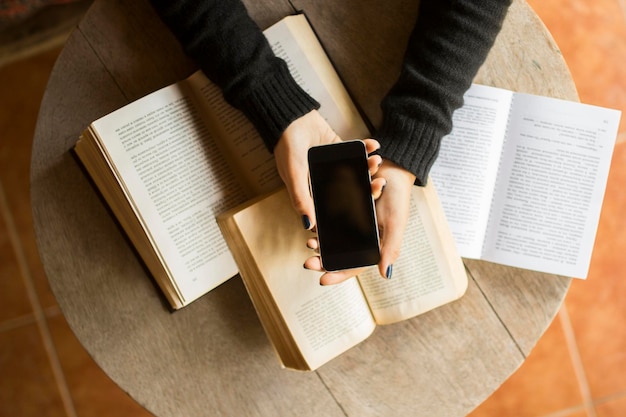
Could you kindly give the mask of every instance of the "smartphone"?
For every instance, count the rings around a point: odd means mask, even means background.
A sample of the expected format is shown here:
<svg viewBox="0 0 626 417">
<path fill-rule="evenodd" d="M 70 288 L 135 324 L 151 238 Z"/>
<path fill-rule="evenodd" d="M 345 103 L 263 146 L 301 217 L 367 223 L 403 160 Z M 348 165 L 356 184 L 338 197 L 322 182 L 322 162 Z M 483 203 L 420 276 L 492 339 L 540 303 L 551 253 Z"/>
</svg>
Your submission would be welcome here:
<svg viewBox="0 0 626 417">
<path fill-rule="evenodd" d="M 360 267 L 377 264 L 380 258 L 379 236 L 374 203 L 371 191 L 371 180 L 368 167 L 366 147 L 363 141 L 356 140 L 312 147 L 308 151 L 309 172 L 311 193 L 314 202 L 320 253 L 323 268 L 328 271 L 333 271 Z"/>
</svg>

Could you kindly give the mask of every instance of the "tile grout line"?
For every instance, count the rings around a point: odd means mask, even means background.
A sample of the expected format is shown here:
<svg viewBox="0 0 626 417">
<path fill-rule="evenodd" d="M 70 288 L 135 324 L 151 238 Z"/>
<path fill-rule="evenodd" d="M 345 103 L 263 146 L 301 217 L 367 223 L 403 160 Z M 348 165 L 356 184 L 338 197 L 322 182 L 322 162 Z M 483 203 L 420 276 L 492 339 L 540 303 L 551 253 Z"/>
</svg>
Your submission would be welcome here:
<svg viewBox="0 0 626 417">
<path fill-rule="evenodd" d="M 0 333 L 12 330 L 21 327 L 36 323 L 36 320 L 33 314 L 29 314 L 5 320 L 0 323 Z"/>
<path fill-rule="evenodd" d="M 42 340 L 53 374 L 58 389 L 66 412 L 70 417 L 78 417 L 65 378 L 47 323 L 44 312 L 39 301 L 33 282 L 32 276 L 21 245 L 15 225 L 7 200 L 2 183 L 0 181 L 0 213 L 5 219 L 8 235 L 15 252 L 19 269 L 26 289 L 27 295 L 33 311 L 34 318 Z"/>
<path fill-rule="evenodd" d="M 594 399 L 594 405 L 599 405 L 621 400 L 626 399 L 626 391 L 621 391 L 603 397 Z"/>
<path fill-rule="evenodd" d="M 31 324 L 36 323 L 36 316 L 32 313 L 1 321 L 0 324 L 0 333 Z M 49 318 L 61 315 L 60 309 L 56 306 L 52 306 L 47 308 L 43 312 L 44 316 Z"/>
<path fill-rule="evenodd" d="M 582 361 L 575 338 L 572 325 L 566 305 L 564 303 L 558 313 L 573 367 L 575 372 L 583 401 L 583 405 L 588 417 L 596 417 L 595 409 L 593 405 L 593 401 L 590 389 Z"/>
<path fill-rule="evenodd" d="M 581 405 L 577 406 L 571 407 L 554 412 L 541 416 L 544 417 L 571 417 L 573 413 L 577 413 L 581 411 L 586 411 L 586 410 L 585 406 Z"/>
</svg>

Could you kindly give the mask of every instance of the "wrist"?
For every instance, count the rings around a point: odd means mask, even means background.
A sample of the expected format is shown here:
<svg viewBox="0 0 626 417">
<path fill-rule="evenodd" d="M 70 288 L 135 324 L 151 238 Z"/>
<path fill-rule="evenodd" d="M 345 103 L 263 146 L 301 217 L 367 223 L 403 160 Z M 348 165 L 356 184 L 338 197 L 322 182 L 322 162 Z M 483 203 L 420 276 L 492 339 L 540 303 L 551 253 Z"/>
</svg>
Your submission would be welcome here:
<svg viewBox="0 0 626 417">
<path fill-rule="evenodd" d="M 412 186 L 415 184 L 416 179 L 416 175 L 410 171 L 391 161 L 387 159 L 383 159 L 383 161 L 374 178 L 378 178 L 381 177 L 386 179 L 387 183 L 394 183 Z"/>
<path fill-rule="evenodd" d="M 273 151 L 279 139 L 291 124 L 312 111 L 319 108 L 320 104 L 301 88 L 289 73 L 286 65 L 278 66 L 277 71 L 266 76 L 263 82 L 252 87 L 235 103 L 235 107 L 240 108 L 256 128 L 269 151 Z"/>
</svg>

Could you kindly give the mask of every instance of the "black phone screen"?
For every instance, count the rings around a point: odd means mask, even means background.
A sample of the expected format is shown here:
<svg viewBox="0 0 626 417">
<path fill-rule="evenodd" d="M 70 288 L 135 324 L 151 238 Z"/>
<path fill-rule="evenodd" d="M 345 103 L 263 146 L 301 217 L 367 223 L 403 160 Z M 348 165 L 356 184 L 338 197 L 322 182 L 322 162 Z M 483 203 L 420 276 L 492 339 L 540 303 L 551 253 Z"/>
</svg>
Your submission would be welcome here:
<svg viewBox="0 0 626 417">
<path fill-rule="evenodd" d="M 371 188 L 365 147 L 362 141 L 351 141 L 311 148 L 309 152 L 309 164 L 311 188 L 315 206 L 320 253 L 325 270 L 338 270 L 376 264 L 380 258 L 378 232 L 374 205 L 371 193 Z"/>
</svg>

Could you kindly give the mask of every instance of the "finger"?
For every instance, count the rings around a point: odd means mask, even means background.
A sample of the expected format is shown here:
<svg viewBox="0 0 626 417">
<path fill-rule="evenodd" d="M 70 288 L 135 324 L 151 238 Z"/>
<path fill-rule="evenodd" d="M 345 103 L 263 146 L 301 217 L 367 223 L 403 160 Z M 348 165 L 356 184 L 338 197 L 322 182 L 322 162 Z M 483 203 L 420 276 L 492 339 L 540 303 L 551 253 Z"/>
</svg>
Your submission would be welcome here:
<svg viewBox="0 0 626 417">
<path fill-rule="evenodd" d="M 399 257 L 404 233 L 408 220 L 411 195 L 415 178 L 414 174 L 396 165 L 386 159 L 376 175 L 387 180 L 387 184 L 384 191 L 376 202 L 376 209 L 381 241 L 381 258 L 378 266 L 380 275 L 385 278 L 390 278 L 393 273 L 393 265 Z"/>
<path fill-rule="evenodd" d="M 366 146 L 366 152 L 369 154 L 376 151 L 376 150 L 380 149 L 380 144 L 377 140 L 373 139 L 364 139 L 363 141 Z"/>
<path fill-rule="evenodd" d="M 318 271 L 323 271 L 321 260 L 322 259 L 318 256 L 313 256 L 304 261 L 304 268 L 309 270 Z"/>
<path fill-rule="evenodd" d="M 394 224 L 388 224 L 385 228 L 381 230 L 381 258 L 378 266 L 381 276 L 388 279 L 391 278 L 393 270 L 393 265 L 399 256 L 403 237 L 403 232 L 404 228 Z"/>
<path fill-rule="evenodd" d="M 368 157 L 368 168 L 371 176 L 374 176 L 377 172 L 381 165 L 383 161 L 381 156 L 379 155 L 373 155 Z"/>
<path fill-rule="evenodd" d="M 333 285 L 338 284 L 358 274 L 364 270 L 362 267 L 357 269 L 344 270 L 340 271 L 326 272 L 321 276 L 320 281 L 320 285 L 326 286 L 327 285 Z M 320 256 L 312 256 L 307 259 L 304 263 L 304 268 L 315 271 L 324 271 L 321 260 Z"/>
<path fill-rule="evenodd" d="M 372 180 L 371 184 L 372 194 L 373 197 L 376 201 L 382 194 L 383 190 L 385 187 L 387 183 L 386 179 L 382 178 L 377 178 L 373 180 Z"/>
<path fill-rule="evenodd" d="M 335 285 L 345 281 L 350 278 L 353 277 L 362 271 L 362 269 L 353 269 L 351 270 L 345 270 L 333 272 L 328 272 L 324 273 L 320 279 L 320 285 L 325 286 L 331 285 Z"/>
<path fill-rule="evenodd" d="M 310 249 L 314 250 L 318 250 L 319 248 L 319 244 L 317 238 L 311 238 L 307 240 L 307 247 Z"/>
</svg>

